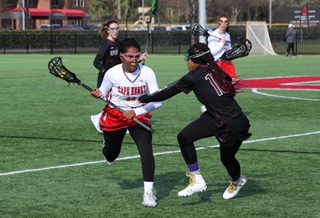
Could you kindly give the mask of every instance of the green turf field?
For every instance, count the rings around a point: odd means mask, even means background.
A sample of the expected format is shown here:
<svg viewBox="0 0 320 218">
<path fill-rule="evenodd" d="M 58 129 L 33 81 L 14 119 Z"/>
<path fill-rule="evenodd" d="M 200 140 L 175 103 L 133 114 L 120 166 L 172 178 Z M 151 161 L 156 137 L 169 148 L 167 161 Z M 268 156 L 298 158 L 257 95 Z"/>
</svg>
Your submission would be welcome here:
<svg viewBox="0 0 320 218">
<path fill-rule="evenodd" d="M 87 90 L 77 85 L 68 86 L 66 82 L 48 74 L 47 63 L 54 56 L 46 55 L 0 55 L 0 96 L 1 100 L 0 133 L 0 213 L 2 218 L 17 217 L 43 218 L 78 217 L 124 217 L 128 218 L 153 217 L 191 218 L 196 217 L 241 217 L 245 218 L 270 217 L 311 218 L 320 217 L 319 181 L 320 177 L 320 91 L 286 90 L 246 90 L 237 96 L 238 101 L 251 121 L 253 136 L 245 142 L 237 156 L 242 165 L 242 173 L 248 177 L 248 182 L 233 200 L 224 200 L 222 196 L 229 179 L 226 171 L 220 162 L 218 149 L 213 147 L 218 144 L 214 137 L 197 142 L 199 160 L 208 190 L 188 198 L 178 198 L 177 193 L 188 184 L 187 170 L 177 144 L 176 135 L 182 128 L 200 115 L 200 105 L 192 93 L 188 95 L 181 94 L 165 102 L 162 108 L 154 112 L 154 151 L 156 158 L 155 192 L 159 200 L 157 208 L 146 208 L 142 205 L 143 185 L 140 161 L 136 147 L 129 135 L 126 136 L 121 154 L 115 166 L 111 167 L 106 164 L 101 153 L 102 135 L 97 133 L 90 120 L 90 115 L 99 113 L 104 106 L 104 102 L 92 98 Z M 319 76 L 319 56 L 300 56 L 296 58 L 280 56 L 268 57 L 253 57 L 249 56 L 235 61 L 241 79 L 301 76 Z M 174 81 L 188 71 L 183 56 L 163 55 L 150 55 L 146 64 L 154 69 L 161 87 Z M 63 55 L 64 64 L 89 86 L 95 87 L 97 72 L 92 65 L 93 55 Z M 320 87 L 320 80 L 307 85 Z"/>
</svg>

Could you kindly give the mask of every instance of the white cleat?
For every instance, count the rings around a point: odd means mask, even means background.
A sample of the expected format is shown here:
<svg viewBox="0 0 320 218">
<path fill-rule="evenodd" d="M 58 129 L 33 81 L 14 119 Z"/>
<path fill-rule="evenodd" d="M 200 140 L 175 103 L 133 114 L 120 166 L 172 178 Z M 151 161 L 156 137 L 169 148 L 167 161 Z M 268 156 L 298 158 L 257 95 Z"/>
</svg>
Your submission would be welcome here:
<svg viewBox="0 0 320 218">
<path fill-rule="evenodd" d="M 103 133 L 103 132 L 100 127 L 100 122 L 101 112 L 100 114 L 94 115 L 93 115 L 90 117 L 93 124 L 96 129 L 99 133 Z"/>
<path fill-rule="evenodd" d="M 207 188 L 206 183 L 203 178 L 201 174 L 192 174 L 188 172 L 186 174 L 189 178 L 190 176 L 190 184 L 183 190 L 178 193 L 178 196 L 181 197 L 187 197 L 199 192 L 205 191 Z"/>
<path fill-rule="evenodd" d="M 241 176 L 239 180 L 236 182 L 232 182 L 231 180 L 230 184 L 225 191 L 223 195 L 223 198 L 226 199 L 230 199 L 236 196 L 242 187 L 246 184 L 247 180 L 247 178 L 243 176 Z"/>
<path fill-rule="evenodd" d="M 143 198 L 142 205 L 143 205 L 147 207 L 156 207 L 157 205 L 157 200 L 156 196 L 151 192 L 151 193 L 146 192 L 148 193 L 144 193 Z"/>
<path fill-rule="evenodd" d="M 203 104 L 201 107 L 201 112 L 203 112 L 203 113 L 207 110 L 205 106 Z"/>
<path fill-rule="evenodd" d="M 107 160 L 105 161 L 111 166 L 113 166 L 115 163 L 115 161 L 110 162 Z"/>
</svg>

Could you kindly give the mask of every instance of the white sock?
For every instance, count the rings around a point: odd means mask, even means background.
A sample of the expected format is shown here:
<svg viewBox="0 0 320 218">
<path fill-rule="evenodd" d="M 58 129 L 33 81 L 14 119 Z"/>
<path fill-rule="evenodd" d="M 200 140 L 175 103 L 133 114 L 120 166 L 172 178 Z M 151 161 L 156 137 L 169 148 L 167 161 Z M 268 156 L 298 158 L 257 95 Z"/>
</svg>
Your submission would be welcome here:
<svg viewBox="0 0 320 218">
<path fill-rule="evenodd" d="M 196 175 L 201 175 L 201 170 L 200 169 L 196 171 L 190 171 L 191 174 Z"/>
<path fill-rule="evenodd" d="M 200 174 L 196 174 L 196 181 L 199 182 L 204 182 L 203 176 Z"/>
<path fill-rule="evenodd" d="M 144 192 L 147 193 L 153 193 L 153 188 L 154 182 L 148 182 L 144 181 Z"/>
</svg>

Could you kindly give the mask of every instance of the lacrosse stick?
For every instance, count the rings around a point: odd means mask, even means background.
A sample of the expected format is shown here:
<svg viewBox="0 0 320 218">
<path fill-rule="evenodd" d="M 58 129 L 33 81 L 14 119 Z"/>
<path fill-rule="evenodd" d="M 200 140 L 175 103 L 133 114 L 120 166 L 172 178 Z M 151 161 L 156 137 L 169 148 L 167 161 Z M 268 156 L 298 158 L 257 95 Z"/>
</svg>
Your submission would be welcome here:
<svg viewBox="0 0 320 218">
<path fill-rule="evenodd" d="M 71 83 L 80 85 L 86 89 L 91 92 L 94 90 L 79 80 L 74 73 L 69 70 L 63 65 L 61 57 L 55 57 L 50 60 L 48 64 L 49 73 L 50 73 L 56 77 L 57 77 L 64 80 L 70 84 Z M 132 118 L 135 122 L 143 127 L 147 130 L 153 133 L 154 131 L 152 128 L 135 118 Z M 104 101 L 113 107 L 117 109 L 123 113 L 125 111 L 110 101 L 103 97 L 99 98 Z"/>
<path fill-rule="evenodd" d="M 155 23 L 154 18 L 154 17 L 153 15 L 151 19 L 150 26 L 148 23 L 148 35 L 145 48 L 145 54 L 149 53 L 148 52 L 148 46 L 151 40 L 151 34 L 154 27 L 154 21 Z M 145 65 L 145 60 L 147 59 L 143 59 L 142 64 L 143 65 Z"/>
<path fill-rule="evenodd" d="M 221 38 L 214 35 L 213 35 L 211 31 L 210 32 L 202 27 L 200 24 L 195 24 L 195 25 L 192 30 L 192 35 L 195 36 L 211 36 L 217 39 L 221 40 Z M 228 41 L 226 42 L 230 43 L 232 42 Z"/>
<path fill-rule="evenodd" d="M 158 0 L 153 0 L 152 2 L 151 13 L 152 11 L 152 16 L 151 20 L 150 25 L 148 23 L 148 35 L 145 48 L 145 54 L 149 54 L 147 53 L 148 51 L 148 46 L 151 40 L 151 35 L 153 28 L 154 30 L 154 25 L 155 19 L 157 8 Z M 142 65 L 145 65 L 145 62 L 146 58 L 145 58 L 142 63 Z"/>
<path fill-rule="evenodd" d="M 167 85 L 153 93 L 149 94 L 149 96 L 152 96 L 164 90 L 166 90 L 176 85 L 179 80 L 177 80 Z"/>
<path fill-rule="evenodd" d="M 216 59 L 217 63 L 219 61 L 228 61 L 232 60 L 249 55 L 250 52 L 252 48 L 252 44 L 250 40 L 242 38 L 238 38 L 238 43 L 233 46 L 232 49 L 228 50 L 225 52 L 223 54 L 217 61 Z"/>
<path fill-rule="evenodd" d="M 232 60 L 249 55 L 249 53 L 252 47 L 252 42 L 247 39 L 242 38 L 238 38 L 238 44 L 237 44 L 231 49 L 225 52 L 219 59 L 215 60 L 215 62 L 224 61 L 228 61 Z M 167 85 L 155 92 L 149 95 L 152 96 L 161 91 L 166 90 L 177 84 L 177 83 L 179 80 L 176 81 L 171 83 Z M 206 52 L 198 53 L 188 58 L 194 57 L 195 58 L 200 57 L 208 53 L 210 53 L 210 49 Z"/>
</svg>

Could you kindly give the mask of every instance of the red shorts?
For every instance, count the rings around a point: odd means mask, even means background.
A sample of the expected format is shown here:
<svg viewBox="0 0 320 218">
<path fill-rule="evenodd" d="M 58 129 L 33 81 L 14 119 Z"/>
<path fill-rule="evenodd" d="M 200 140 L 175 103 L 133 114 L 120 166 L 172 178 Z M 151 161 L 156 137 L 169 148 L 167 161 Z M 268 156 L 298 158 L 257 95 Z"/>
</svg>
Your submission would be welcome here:
<svg viewBox="0 0 320 218">
<path fill-rule="evenodd" d="M 221 62 L 217 62 L 217 65 L 223 69 L 232 79 L 234 79 L 238 77 L 234 63 L 231 61 L 219 61 Z"/>
<path fill-rule="evenodd" d="M 100 126 L 103 131 L 113 132 L 122 129 L 126 129 L 132 126 L 138 125 L 134 120 L 128 119 L 124 117 L 122 112 L 117 109 L 113 108 L 111 108 L 107 106 L 104 110 L 104 111 L 100 119 Z M 152 120 L 151 122 L 152 115 L 151 113 L 147 113 L 136 117 L 138 120 L 146 124 L 151 126 L 152 124 Z"/>
</svg>

